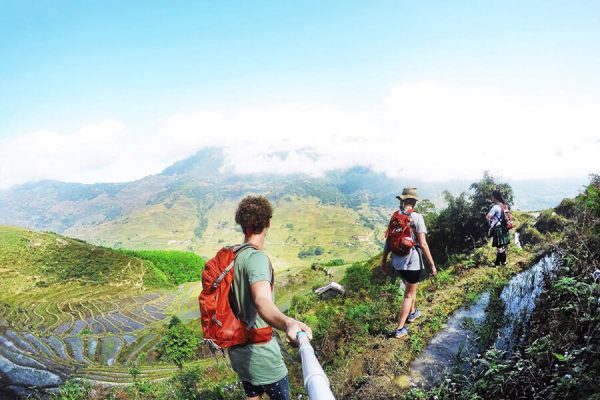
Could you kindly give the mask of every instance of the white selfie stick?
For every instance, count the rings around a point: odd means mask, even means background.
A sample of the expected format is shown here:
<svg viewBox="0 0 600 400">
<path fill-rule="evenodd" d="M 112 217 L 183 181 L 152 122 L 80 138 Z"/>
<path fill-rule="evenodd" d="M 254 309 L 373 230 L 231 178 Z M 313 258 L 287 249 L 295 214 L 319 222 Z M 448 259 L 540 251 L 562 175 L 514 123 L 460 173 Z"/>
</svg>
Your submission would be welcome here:
<svg viewBox="0 0 600 400">
<path fill-rule="evenodd" d="M 299 343 L 299 350 L 301 358 L 304 381 L 304 386 L 308 394 L 309 400 L 335 400 L 332 392 L 330 388 L 330 383 L 316 356 L 313 348 L 305 332 L 302 331 L 297 334 L 297 340 Z"/>
</svg>

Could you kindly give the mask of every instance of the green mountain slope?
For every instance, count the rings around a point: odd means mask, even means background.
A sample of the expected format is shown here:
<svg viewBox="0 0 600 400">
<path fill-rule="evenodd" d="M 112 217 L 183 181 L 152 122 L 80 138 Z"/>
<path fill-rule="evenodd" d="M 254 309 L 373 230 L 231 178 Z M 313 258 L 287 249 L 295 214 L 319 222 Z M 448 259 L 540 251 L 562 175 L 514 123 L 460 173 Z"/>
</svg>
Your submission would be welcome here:
<svg viewBox="0 0 600 400">
<path fill-rule="evenodd" d="M 60 315 L 54 315 L 46 306 L 41 312 L 55 320 L 71 320 L 76 313 L 70 306 L 61 308 L 61 304 L 76 302 L 80 304 L 83 299 L 93 297 L 110 301 L 166 288 L 172 288 L 176 284 L 198 279 L 203 263 L 202 259 L 191 253 L 154 252 L 150 254 L 121 251 L 89 244 L 80 240 L 66 237 L 52 233 L 42 233 L 9 226 L 0 226 L 0 272 L 2 276 L 0 283 L 0 306 L 12 324 L 38 325 L 42 329 L 48 328 L 45 324 L 46 320 L 35 307 L 41 304 L 54 303 Z"/>
<path fill-rule="evenodd" d="M 52 233 L 43 233 L 31 231 L 15 227 L 0 226 L 0 265 L 4 278 L 12 277 L 12 279 L 2 279 L 0 286 L 4 293 L 22 291 L 27 292 L 45 287 L 64 284 L 70 281 L 74 281 L 98 285 L 107 284 L 136 287 L 143 287 L 149 273 L 142 260 L 132 257 L 111 249 L 91 245 L 82 241 L 65 237 Z M 10 289 L 9 284 L 19 284 L 21 290 Z"/>
<path fill-rule="evenodd" d="M 274 267 L 279 270 L 299 268 L 318 261 L 341 258 L 347 262 L 367 258 L 379 251 L 384 231 L 387 210 L 366 207 L 355 209 L 338 205 L 327 205 L 314 198 L 304 198 L 287 196 L 273 202 L 275 209 L 268 240 L 268 250 L 273 260 Z M 70 236 L 83 237 L 92 242 L 107 246 L 148 249 L 157 248 L 187 249 L 209 258 L 222 246 L 239 243 L 242 239 L 242 235 L 234 220 L 235 208 L 238 200 L 226 200 L 213 205 L 200 217 L 192 210 L 186 207 L 192 201 L 182 196 L 170 209 L 162 205 L 152 205 L 141 209 L 135 215 L 92 226 L 81 226 L 67 231 Z M 323 248 L 323 254 L 300 258 L 299 254 L 304 250 L 318 246 Z M 199 237 L 196 224 L 200 218 L 204 221 L 204 229 Z"/>
<path fill-rule="evenodd" d="M 26 184 L 0 192 L 0 223 L 53 231 L 105 246 L 118 248 L 190 250 L 207 257 L 212 255 L 221 245 L 238 243 L 242 239 L 233 220 L 235 205 L 245 194 L 265 194 L 276 205 L 269 250 L 278 269 L 292 269 L 332 258 L 342 258 L 347 262 L 372 256 L 381 243 L 385 223 L 396 203 L 395 195 L 404 186 L 418 186 L 421 196 L 440 206 L 443 201 L 442 191 L 447 190 L 455 194 L 468 189 L 469 182 L 460 181 L 437 183 L 417 182 L 405 179 L 394 179 L 362 167 L 330 172 L 321 177 L 298 175 L 235 175 L 225 167 L 221 149 L 209 148 L 166 169 L 162 173 L 126 183 L 89 185 L 48 181 Z M 581 185 L 576 181 L 519 182 L 515 184 L 516 207 L 543 209 L 548 203 L 555 204 L 564 196 L 575 194 Z M 323 254 L 300 259 L 299 254 L 310 252 L 314 247 L 323 247 Z"/>
</svg>

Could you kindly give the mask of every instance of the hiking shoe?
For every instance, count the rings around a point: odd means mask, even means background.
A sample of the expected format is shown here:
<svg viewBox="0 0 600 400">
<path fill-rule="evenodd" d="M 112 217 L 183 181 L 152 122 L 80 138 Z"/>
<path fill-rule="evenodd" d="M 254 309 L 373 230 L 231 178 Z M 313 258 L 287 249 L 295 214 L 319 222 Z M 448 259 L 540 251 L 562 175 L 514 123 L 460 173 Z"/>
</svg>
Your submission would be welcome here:
<svg viewBox="0 0 600 400">
<path fill-rule="evenodd" d="M 394 336 L 397 339 L 403 338 L 407 336 L 409 332 L 408 329 L 409 328 L 404 327 L 400 329 L 396 329 Z"/>
<path fill-rule="evenodd" d="M 414 322 L 417 318 L 421 316 L 421 314 L 419 310 L 417 308 L 414 313 L 410 313 L 407 319 L 407 322 L 410 323 Z"/>
</svg>

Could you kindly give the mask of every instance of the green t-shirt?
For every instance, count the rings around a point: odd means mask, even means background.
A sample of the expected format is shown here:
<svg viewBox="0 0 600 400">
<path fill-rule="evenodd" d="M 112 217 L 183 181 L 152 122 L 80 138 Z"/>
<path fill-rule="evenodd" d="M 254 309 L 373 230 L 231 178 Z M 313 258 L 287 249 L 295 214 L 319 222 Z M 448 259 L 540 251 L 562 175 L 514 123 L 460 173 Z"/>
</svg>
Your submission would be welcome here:
<svg viewBox="0 0 600 400">
<path fill-rule="evenodd" d="M 250 286 L 255 282 L 264 281 L 272 282 L 272 273 L 269 258 L 264 252 L 249 248 L 241 251 L 237 256 L 234 269 L 233 305 L 239 319 L 255 328 L 260 328 L 269 326 L 258 314 L 254 303 L 252 299 Z M 229 355 L 233 369 L 237 373 L 240 380 L 249 382 L 254 385 L 266 385 L 274 383 L 284 378 L 288 372 L 282 357 L 279 345 L 273 337 L 270 342 L 263 344 L 250 344 L 243 346 L 236 346 L 229 349 Z"/>
</svg>

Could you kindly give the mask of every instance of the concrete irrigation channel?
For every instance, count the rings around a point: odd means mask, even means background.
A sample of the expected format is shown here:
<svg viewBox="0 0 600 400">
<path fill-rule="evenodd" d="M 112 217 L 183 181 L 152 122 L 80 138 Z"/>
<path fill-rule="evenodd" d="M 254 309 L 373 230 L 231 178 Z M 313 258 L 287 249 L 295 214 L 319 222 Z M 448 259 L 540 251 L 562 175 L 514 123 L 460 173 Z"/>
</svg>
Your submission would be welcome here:
<svg viewBox="0 0 600 400">
<path fill-rule="evenodd" d="M 464 360 L 458 367 L 465 368 L 469 365 L 468 361 L 477 353 L 483 350 L 477 339 L 477 330 L 485 321 L 490 295 L 484 292 L 474 304 L 461 308 L 450 317 L 445 327 L 430 342 L 427 348 L 411 363 L 408 374 L 396 378 L 400 386 L 433 387 L 453 368 L 457 367 L 456 360 Z M 552 253 L 544 257 L 530 267 L 514 276 L 503 289 L 500 295 L 504 308 L 502 316 L 502 323 L 497 333 L 497 339 L 493 345 L 497 349 L 504 351 L 507 356 L 520 344 L 527 338 L 527 326 L 536 307 L 536 303 L 542 291 L 546 287 L 547 283 L 555 278 L 556 271 L 559 266 L 558 257 Z"/>
</svg>

